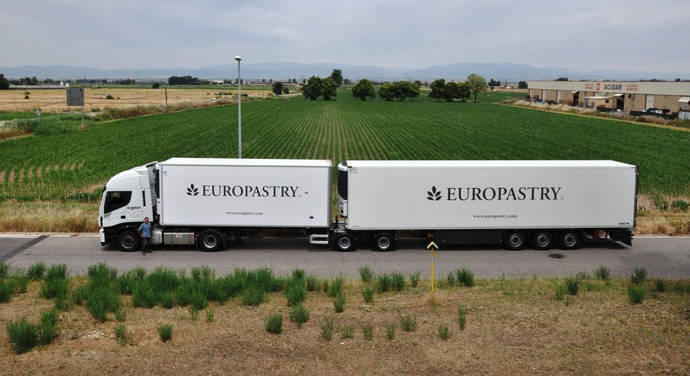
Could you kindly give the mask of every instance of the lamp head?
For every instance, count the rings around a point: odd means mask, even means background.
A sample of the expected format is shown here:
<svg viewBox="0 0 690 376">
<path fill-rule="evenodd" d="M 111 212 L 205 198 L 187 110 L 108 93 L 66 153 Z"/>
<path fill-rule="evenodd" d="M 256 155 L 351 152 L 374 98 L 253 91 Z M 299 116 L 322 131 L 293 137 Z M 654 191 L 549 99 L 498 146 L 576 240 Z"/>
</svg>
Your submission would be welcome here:
<svg viewBox="0 0 690 376">
<path fill-rule="evenodd" d="M 240 60 L 241 62 L 241 56 L 235 56 L 235 60 L 239 62 Z"/>
</svg>

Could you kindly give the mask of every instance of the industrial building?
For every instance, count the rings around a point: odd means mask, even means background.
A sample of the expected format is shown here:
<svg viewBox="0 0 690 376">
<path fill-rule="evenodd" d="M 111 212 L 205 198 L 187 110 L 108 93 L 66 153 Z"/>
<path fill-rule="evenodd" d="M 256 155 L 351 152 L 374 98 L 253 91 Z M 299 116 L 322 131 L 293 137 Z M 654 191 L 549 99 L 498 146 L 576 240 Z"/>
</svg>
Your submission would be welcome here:
<svg viewBox="0 0 690 376">
<path fill-rule="evenodd" d="M 557 103 L 596 109 L 604 111 L 618 111 L 628 114 L 638 115 L 644 113 L 661 115 L 672 118 L 676 117 L 690 120 L 690 82 L 650 81 L 641 82 L 633 81 L 528 81 L 528 92 L 531 100 L 550 103 Z"/>
</svg>

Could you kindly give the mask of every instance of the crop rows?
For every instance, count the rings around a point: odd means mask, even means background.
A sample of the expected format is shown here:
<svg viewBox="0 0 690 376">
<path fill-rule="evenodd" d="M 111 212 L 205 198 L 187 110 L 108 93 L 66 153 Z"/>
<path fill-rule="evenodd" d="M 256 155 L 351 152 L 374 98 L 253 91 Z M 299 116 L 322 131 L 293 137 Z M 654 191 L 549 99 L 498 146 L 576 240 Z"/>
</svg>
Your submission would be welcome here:
<svg viewBox="0 0 690 376">
<path fill-rule="evenodd" d="M 246 158 L 296 158 L 329 159 L 336 163 L 348 159 L 612 159 L 640 166 L 640 191 L 686 195 L 690 193 L 690 133 L 608 120 L 564 115 L 498 105 L 490 101 L 500 99 L 497 94 L 488 94 L 479 104 L 434 102 L 424 98 L 406 102 L 358 101 L 342 90 L 335 101 L 307 101 L 301 98 L 252 102 L 243 106 L 243 151 Z M 27 137 L 0 142 L 0 200 L 12 199 L 21 201 L 60 200 L 94 201 L 98 199 L 98 190 L 111 175 L 133 166 L 174 157 L 235 157 L 237 152 L 237 125 L 236 106 L 218 107 L 93 124 L 89 129 L 56 135 Z"/>
</svg>

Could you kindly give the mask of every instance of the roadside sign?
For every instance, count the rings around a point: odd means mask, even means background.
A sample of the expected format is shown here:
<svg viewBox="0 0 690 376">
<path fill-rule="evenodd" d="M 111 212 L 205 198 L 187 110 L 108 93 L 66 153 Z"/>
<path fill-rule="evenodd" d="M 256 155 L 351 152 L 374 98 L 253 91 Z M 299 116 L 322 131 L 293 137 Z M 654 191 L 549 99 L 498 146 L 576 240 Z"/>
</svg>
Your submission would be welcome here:
<svg viewBox="0 0 690 376">
<path fill-rule="evenodd" d="M 67 106 L 84 106 L 84 88 L 66 88 Z"/>
<path fill-rule="evenodd" d="M 432 297 L 433 297 L 435 285 L 435 251 L 439 249 L 438 248 L 437 244 L 433 241 L 431 241 L 426 247 L 426 249 L 431 251 L 431 293 Z"/>
</svg>

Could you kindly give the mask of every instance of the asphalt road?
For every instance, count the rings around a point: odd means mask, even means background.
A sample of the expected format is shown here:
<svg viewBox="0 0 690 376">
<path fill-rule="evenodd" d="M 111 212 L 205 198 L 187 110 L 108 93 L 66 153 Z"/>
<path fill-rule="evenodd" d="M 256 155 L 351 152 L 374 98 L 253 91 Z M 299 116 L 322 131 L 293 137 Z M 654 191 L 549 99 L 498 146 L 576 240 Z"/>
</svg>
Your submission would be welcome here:
<svg viewBox="0 0 690 376">
<path fill-rule="evenodd" d="M 124 253 L 109 247 L 101 247 L 98 238 L 91 235 L 81 236 L 59 235 L 45 236 L 0 234 L 0 260 L 16 268 L 26 268 L 39 260 L 47 264 L 66 263 L 72 274 L 83 274 L 90 265 L 103 262 L 123 272 L 138 266 L 151 270 L 159 266 L 188 270 L 197 266 L 210 266 L 220 275 L 241 267 L 250 269 L 267 266 L 279 274 L 286 274 L 297 268 L 305 269 L 309 273 L 322 277 L 341 275 L 356 279 L 359 266 L 369 265 L 376 273 L 397 271 L 407 274 L 419 271 L 424 279 L 430 276 L 430 253 L 424 249 L 424 240 L 412 239 L 398 241 L 400 250 L 384 253 L 363 249 L 349 253 L 336 252 L 321 246 L 308 246 L 306 239 L 296 238 L 246 239 L 243 243 L 221 252 L 206 253 L 186 248 L 153 249 L 153 253 L 144 255 L 140 252 Z M 627 277 L 636 266 L 644 266 L 652 277 L 690 278 L 690 237 L 638 237 L 633 242 L 633 247 L 607 242 L 586 245 L 581 249 L 569 251 L 555 249 L 548 251 L 525 250 L 511 251 L 488 247 L 457 248 L 438 251 L 436 255 L 436 274 L 438 278 L 461 267 L 470 268 L 478 278 L 497 278 L 503 276 L 508 278 L 555 277 L 571 276 L 579 271 L 592 271 L 600 265 L 609 266 L 614 276 Z M 554 259 L 553 254 L 562 255 Z"/>
</svg>

